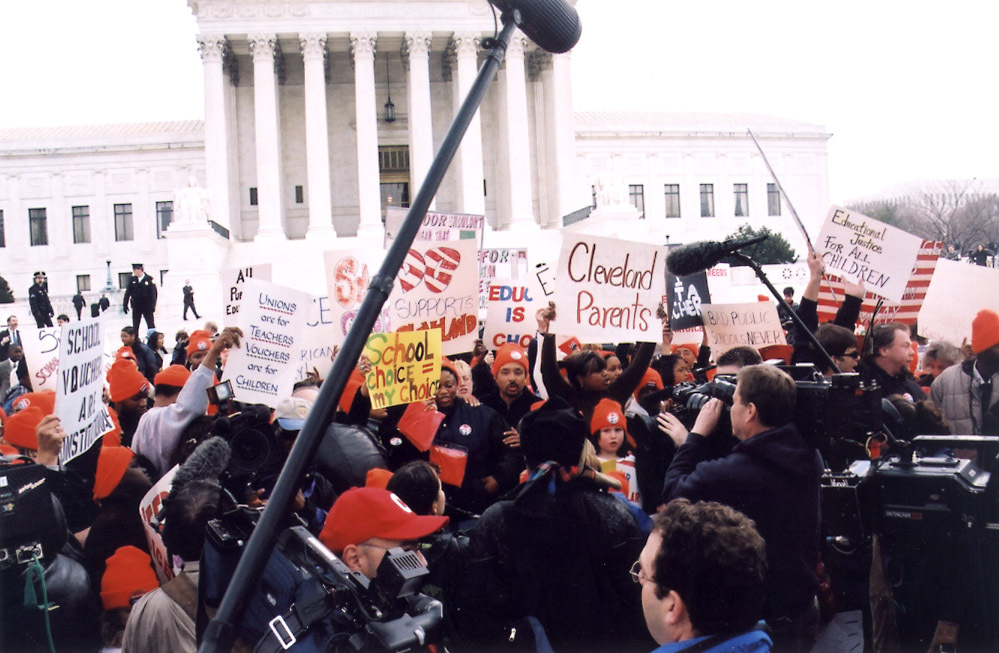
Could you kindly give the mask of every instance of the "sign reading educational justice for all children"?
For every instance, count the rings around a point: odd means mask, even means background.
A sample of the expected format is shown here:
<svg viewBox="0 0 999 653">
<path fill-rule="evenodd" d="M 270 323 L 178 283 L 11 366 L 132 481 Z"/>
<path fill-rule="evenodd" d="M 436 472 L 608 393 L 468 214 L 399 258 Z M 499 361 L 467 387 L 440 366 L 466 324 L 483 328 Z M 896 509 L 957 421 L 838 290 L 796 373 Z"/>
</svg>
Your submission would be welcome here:
<svg viewBox="0 0 999 653">
<path fill-rule="evenodd" d="M 901 302 L 909 277 L 917 258 L 923 240 L 904 231 L 855 212 L 836 206 L 832 206 L 821 231 L 816 245 L 824 260 L 827 274 L 844 277 L 854 282 L 862 281 L 866 290 L 893 302 Z"/>
<path fill-rule="evenodd" d="M 243 286 L 246 280 L 251 278 L 269 282 L 272 280 L 272 265 L 268 263 L 241 268 L 226 270 L 221 273 L 221 285 L 223 293 L 222 301 L 224 309 L 223 325 L 232 327 L 238 323 L 238 315 L 243 294 Z"/>
<path fill-rule="evenodd" d="M 538 293 L 535 287 L 528 287 L 526 275 L 523 281 L 503 280 L 494 280 L 489 284 L 487 294 L 487 315 L 484 328 L 483 339 L 486 346 L 490 349 L 496 349 L 508 342 L 513 342 L 524 348 L 528 347 L 537 329 L 535 314 L 542 304 L 534 300 Z"/>
<path fill-rule="evenodd" d="M 240 347 L 231 349 L 224 371 L 225 379 L 232 381 L 235 398 L 243 402 L 264 404 L 274 408 L 284 399 L 291 395 L 301 355 L 304 331 L 311 312 L 312 298 L 309 294 L 253 278 L 245 280 L 237 324 L 244 334 Z"/>
<path fill-rule="evenodd" d="M 55 411 L 66 434 L 59 460 L 64 464 L 89 450 L 99 437 L 112 430 L 113 425 L 102 398 L 104 378 L 104 326 L 101 317 L 63 325 L 59 350 L 59 365 L 57 375 Z"/>
<path fill-rule="evenodd" d="M 735 304 L 702 304 L 703 324 L 708 336 L 708 343 L 715 358 L 733 347 L 746 345 L 756 348 L 787 344 L 774 302 L 767 301 Z"/>
<path fill-rule="evenodd" d="M 441 370 L 441 332 L 436 329 L 414 331 L 383 333 L 370 335 L 365 346 L 364 355 L 372 362 L 372 368 L 366 378 L 372 408 L 379 408 L 421 401 L 434 397 L 439 387 Z"/>
<path fill-rule="evenodd" d="M 555 333 L 574 335 L 584 342 L 658 342 L 661 338 L 661 323 L 655 311 L 665 293 L 664 248 L 659 246 L 577 234 L 565 234 L 556 273 L 554 298 L 557 305 L 557 319 L 551 323 Z"/>
</svg>

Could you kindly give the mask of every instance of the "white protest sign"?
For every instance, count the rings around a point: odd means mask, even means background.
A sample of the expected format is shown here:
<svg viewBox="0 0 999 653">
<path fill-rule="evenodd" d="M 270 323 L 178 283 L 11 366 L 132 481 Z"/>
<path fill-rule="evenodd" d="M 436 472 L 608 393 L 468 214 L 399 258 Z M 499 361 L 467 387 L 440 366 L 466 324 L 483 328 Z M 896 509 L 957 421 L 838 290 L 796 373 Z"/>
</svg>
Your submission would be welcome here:
<svg viewBox="0 0 999 653">
<path fill-rule="evenodd" d="M 334 331 L 334 326 L 331 317 L 329 296 L 313 297 L 310 315 L 303 337 L 300 360 L 296 375 L 296 382 L 305 380 L 310 372 L 314 371 L 319 374 L 320 378 L 326 378 L 332 366 L 332 357 L 336 346 L 332 343 Z"/>
<path fill-rule="evenodd" d="M 510 280 L 526 285 L 529 274 L 527 248 L 485 248 L 479 250 L 479 291 L 480 309 L 486 308 L 486 297 L 489 292 L 489 286 L 492 281 Z"/>
<path fill-rule="evenodd" d="M 231 349 L 224 370 L 224 380 L 232 381 L 235 398 L 243 402 L 264 404 L 273 408 L 291 394 L 296 378 L 306 325 L 310 315 L 312 296 L 306 293 L 253 278 L 245 281 L 242 288 L 243 295 L 237 323 L 244 335 L 241 347 Z"/>
<path fill-rule="evenodd" d="M 174 477 L 180 465 L 176 465 L 159 479 L 143 497 L 139 505 L 140 519 L 144 529 L 150 553 L 155 571 L 161 584 L 171 580 L 175 574 L 166 547 L 158 530 L 152 525 L 152 521 L 160 512 L 163 500 L 168 496 Z"/>
<path fill-rule="evenodd" d="M 554 295 L 557 306 L 557 318 L 551 325 L 554 332 L 578 337 L 582 342 L 657 342 L 661 340 L 662 324 L 656 316 L 656 308 L 665 294 L 665 247 L 600 237 L 565 233 L 556 274 Z"/>
<path fill-rule="evenodd" d="M 21 328 L 20 332 L 24 356 L 33 391 L 56 390 L 61 334 L 61 327 L 48 327 L 40 329 Z"/>
<path fill-rule="evenodd" d="M 715 358 L 732 348 L 738 346 L 749 346 L 757 348 L 773 345 L 787 345 L 774 302 L 767 301 L 732 304 L 702 304 L 703 324 L 708 336 L 708 343 Z"/>
<path fill-rule="evenodd" d="M 331 328 L 328 341 L 329 345 L 338 347 L 342 345 L 365 296 L 371 277 L 375 275 L 383 262 L 385 251 L 367 249 L 365 250 L 337 250 L 325 252 L 324 259 L 328 296 L 326 307 Z M 392 299 L 400 295 L 399 284 L 396 283 L 388 301 L 384 306 L 372 330 L 373 334 L 393 331 L 390 309 Z"/>
<path fill-rule="evenodd" d="M 59 361 L 58 380 L 56 391 L 55 413 L 60 419 L 62 428 L 67 433 L 59 459 L 63 464 L 89 450 L 98 438 L 114 428 L 102 397 L 105 374 L 104 325 L 102 318 L 93 318 L 80 322 L 67 324 L 62 327 Z"/>
<path fill-rule="evenodd" d="M 269 282 L 272 278 L 272 265 L 268 263 L 241 268 L 225 270 L 221 273 L 221 285 L 223 294 L 222 301 L 224 309 L 223 326 L 233 326 L 237 324 L 243 285 L 246 280 L 252 278 Z"/>
<path fill-rule="evenodd" d="M 901 302 L 912 270 L 922 244 L 922 238 L 863 215 L 834 205 L 830 209 L 817 241 L 817 249 L 825 262 L 827 274 L 844 277 L 855 282 L 862 279 L 866 290 L 895 303 Z"/>
<path fill-rule="evenodd" d="M 489 349 L 496 349 L 508 342 L 513 342 L 524 348 L 528 347 L 537 329 L 535 313 L 543 304 L 534 300 L 538 293 L 535 288 L 529 286 L 525 278 L 523 282 L 509 280 L 494 280 L 489 283 L 487 291 L 487 314 L 483 335 L 483 342 Z"/>
<path fill-rule="evenodd" d="M 999 269 L 985 267 L 939 258 L 918 315 L 919 334 L 931 340 L 945 339 L 959 346 L 966 337 L 970 343 L 972 322 L 980 310 L 986 309 L 997 310 L 999 306 L 995 290 L 999 285 Z"/>
<path fill-rule="evenodd" d="M 429 211 L 425 214 L 420 227 L 415 237 L 415 241 L 450 241 L 471 239 L 481 246 L 485 220 L 483 215 L 447 213 Z M 391 206 L 386 209 L 385 222 L 385 249 L 389 247 L 397 236 L 400 228 L 410 209 Z"/>
</svg>

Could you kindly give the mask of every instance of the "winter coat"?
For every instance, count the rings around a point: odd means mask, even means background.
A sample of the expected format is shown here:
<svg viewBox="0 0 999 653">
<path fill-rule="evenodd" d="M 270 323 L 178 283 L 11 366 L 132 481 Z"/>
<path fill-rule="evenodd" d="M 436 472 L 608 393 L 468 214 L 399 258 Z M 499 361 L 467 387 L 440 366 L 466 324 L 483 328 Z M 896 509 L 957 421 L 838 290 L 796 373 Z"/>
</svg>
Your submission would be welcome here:
<svg viewBox="0 0 999 653">
<path fill-rule="evenodd" d="M 982 416 L 981 395 L 982 377 L 973 371 L 974 360 L 968 360 L 958 365 L 953 365 L 944 370 L 933 383 L 930 390 L 931 398 L 935 406 L 941 410 L 947 421 L 952 435 L 999 435 L 994 427 L 983 430 L 984 421 Z M 999 371 L 990 378 L 993 388 L 989 405 L 990 412 L 999 411 Z"/>
</svg>

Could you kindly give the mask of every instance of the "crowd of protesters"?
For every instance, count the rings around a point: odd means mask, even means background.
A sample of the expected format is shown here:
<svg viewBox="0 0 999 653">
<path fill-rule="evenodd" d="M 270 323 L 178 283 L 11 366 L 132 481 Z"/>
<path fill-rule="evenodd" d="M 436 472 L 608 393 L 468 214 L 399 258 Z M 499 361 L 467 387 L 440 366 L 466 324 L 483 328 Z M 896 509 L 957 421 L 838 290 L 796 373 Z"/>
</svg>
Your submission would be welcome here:
<svg viewBox="0 0 999 653">
<path fill-rule="evenodd" d="M 583 344 L 548 333 L 558 307 L 552 304 L 537 312 L 538 335 L 527 349 L 508 343 L 491 352 L 479 342 L 473 352 L 443 361 L 437 393 L 425 402 L 373 409 L 365 379 L 372 365 L 362 357 L 338 400 L 331 438 L 353 438 L 358 457 L 316 458 L 288 511 L 352 571 L 374 580 L 389 550 L 415 551 L 430 572 L 422 590 L 443 603 L 443 623 L 436 645 L 454 651 L 513 650 L 598 651 L 760 650 L 809 651 L 829 613 L 820 600 L 829 590 L 820 552 L 818 496 L 824 461 L 795 425 L 796 382 L 775 364 L 814 363 L 816 382 L 845 371 L 881 388 L 902 415 L 901 437 L 930 433 L 999 435 L 999 394 L 991 391 L 999 373 L 999 313 L 984 308 L 970 325 L 971 343 L 930 342 L 917 364 L 914 329 L 901 323 L 880 324 L 860 339 L 855 335 L 864 288 L 850 285 L 834 321 L 819 325 L 816 308 L 823 264 L 815 254 L 807 259 L 811 277 L 798 302 L 781 314 L 793 346 L 761 352 L 747 346 L 714 353 L 706 342 L 676 345 L 664 311 L 662 342 Z M 239 329 L 178 331 L 171 351 L 153 324 L 154 290 L 137 264 L 132 295 L 133 325 L 121 329 L 122 346 L 107 374 L 105 400 L 115 427 L 89 451 L 61 465 L 58 458 L 66 434 L 54 413 L 54 392 L 31 392 L 15 316 L 0 333 L 0 395 L 5 469 L 39 467 L 54 499 L 33 537 L 44 544 L 27 560 L 3 560 L 2 650 L 194 651 L 203 628 L 205 527 L 226 514 L 225 502 L 258 510 L 265 506 L 282 462 L 315 404 L 323 380 L 312 374 L 274 409 L 209 402 L 209 391 L 222 378 L 226 352 L 242 343 Z M 235 471 L 228 462 L 208 474 L 188 469 L 190 458 L 202 465 L 219 437 L 233 439 L 234 412 L 259 418 L 275 447 L 255 469 Z M 675 392 L 710 380 L 735 390 L 692 409 Z M 179 464 L 172 487 L 152 519 L 140 515 L 140 503 L 153 485 Z M 147 528 L 155 528 L 168 553 L 167 570 L 157 569 Z M 144 339 L 137 328 L 142 317 L 150 327 Z M 811 344 L 812 333 L 829 357 Z"/>
</svg>

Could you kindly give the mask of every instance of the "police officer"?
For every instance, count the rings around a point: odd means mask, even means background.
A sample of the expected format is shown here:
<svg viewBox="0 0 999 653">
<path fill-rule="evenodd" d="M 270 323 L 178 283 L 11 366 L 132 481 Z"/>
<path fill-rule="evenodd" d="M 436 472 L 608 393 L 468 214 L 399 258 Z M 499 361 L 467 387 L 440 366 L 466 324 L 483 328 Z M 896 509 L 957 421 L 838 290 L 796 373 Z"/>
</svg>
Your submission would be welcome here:
<svg viewBox="0 0 999 653">
<path fill-rule="evenodd" d="M 139 333 L 139 324 L 142 318 L 146 319 L 147 329 L 155 328 L 154 313 L 157 300 L 157 290 L 152 277 L 144 272 L 143 263 L 132 263 L 133 275 L 130 280 L 123 299 L 123 311 L 128 314 L 130 298 L 133 312 L 132 320 L 134 329 Z"/>
<path fill-rule="evenodd" d="M 45 273 L 39 271 L 34 273 L 34 281 L 28 292 L 30 311 L 36 321 L 37 328 L 49 327 L 53 326 L 52 319 L 54 312 L 48 296 L 48 292 Z"/>
</svg>

